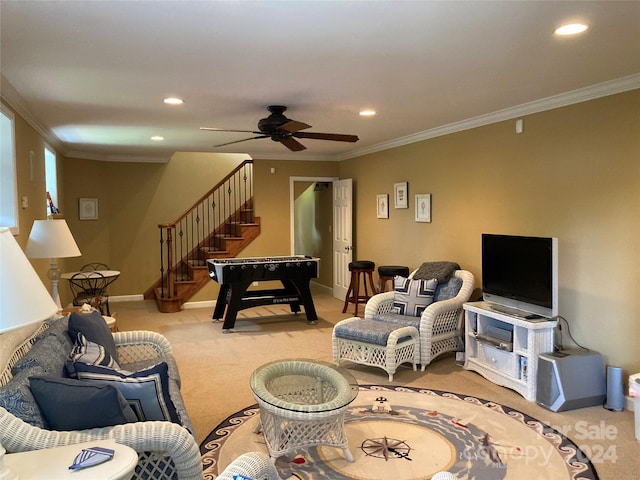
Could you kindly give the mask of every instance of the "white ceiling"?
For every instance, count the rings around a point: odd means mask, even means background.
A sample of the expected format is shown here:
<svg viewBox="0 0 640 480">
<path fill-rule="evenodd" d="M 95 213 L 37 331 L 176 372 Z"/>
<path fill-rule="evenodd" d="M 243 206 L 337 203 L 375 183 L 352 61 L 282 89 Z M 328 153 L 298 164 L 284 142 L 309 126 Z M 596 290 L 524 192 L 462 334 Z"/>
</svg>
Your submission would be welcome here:
<svg viewBox="0 0 640 480">
<path fill-rule="evenodd" d="M 173 151 L 243 152 L 261 158 L 346 158 L 443 132 L 450 128 L 530 113 L 553 98 L 577 99 L 640 87 L 640 1 L 161 1 L 62 1 L 0 0 L 2 96 L 69 156 L 118 160 L 167 159 Z M 286 104 L 288 117 L 314 126 L 308 131 L 355 134 L 361 138 L 357 144 L 301 139 L 307 150 L 295 154 L 267 138 L 216 148 L 211 145 L 246 138 L 244 133 L 200 132 L 201 126 L 253 131 L 269 104 Z M 552 31 L 563 22 L 581 20 L 592 26 L 588 31 L 573 38 L 557 38 Z M 183 97 L 186 103 L 175 108 L 161 102 L 169 95 Z M 373 108 L 379 113 L 371 119 L 358 116 L 362 108 Z M 165 136 L 164 143 L 151 142 L 151 135 Z"/>
</svg>

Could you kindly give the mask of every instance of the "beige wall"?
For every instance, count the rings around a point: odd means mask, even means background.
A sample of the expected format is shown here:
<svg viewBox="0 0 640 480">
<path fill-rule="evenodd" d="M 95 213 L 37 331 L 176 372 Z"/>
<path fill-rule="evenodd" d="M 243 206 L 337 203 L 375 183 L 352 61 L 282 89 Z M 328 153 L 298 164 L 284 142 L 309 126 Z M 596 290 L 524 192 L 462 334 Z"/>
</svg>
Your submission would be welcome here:
<svg viewBox="0 0 640 480">
<path fill-rule="evenodd" d="M 175 153 L 166 164 L 144 163 L 109 162 L 67 158 L 63 163 L 63 179 L 62 190 L 66 192 L 64 211 L 70 213 L 66 218 L 83 255 L 73 261 L 71 266 L 78 266 L 91 261 L 100 261 L 121 272 L 121 276 L 110 288 L 111 295 L 142 294 L 160 277 L 160 249 L 158 224 L 173 222 L 221 179 L 249 157 L 237 154 L 194 153 Z M 83 197 L 97 198 L 99 203 L 99 219 L 94 221 L 79 220 L 77 214 L 77 201 Z"/>
<path fill-rule="evenodd" d="M 640 91 L 636 90 L 525 117 L 525 132 L 517 136 L 511 120 L 337 163 L 265 160 L 255 159 L 254 172 L 256 214 L 262 218 L 262 234 L 243 252 L 247 256 L 290 254 L 289 176 L 337 176 L 354 179 L 354 226 L 356 257 L 371 259 L 378 264 L 403 264 L 415 267 L 425 260 L 452 259 L 480 278 L 480 234 L 486 232 L 559 237 L 560 251 L 560 312 L 567 320 L 576 341 L 603 354 L 609 364 L 621 366 L 629 373 L 640 371 L 640 302 L 636 291 L 640 279 Z M 168 164 L 137 164 L 68 159 L 60 160 L 61 206 L 84 256 L 64 261 L 70 267 L 85 261 L 104 260 L 124 272 L 113 286 L 113 294 L 140 294 L 158 277 L 158 224 L 175 218 L 233 166 L 246 157 L 221 157 L 219 163 L 207 154 L 174 156 Z M 44 195 L 42 139 L 17 115 L 18 195 Z M 393 194 L 393 182 L 409 181 L 410 209 L 396 211 L 391 204 L 389 220 L 375 218 L 375 195 L 381 193 Z M 432 223 L 414 223 L 413 194 L 432 193 Z M 98 197 L 100 221 L 77 221 L 77 197 Z M 27 211 L 21 210 L 19 242 L 24 246 L 33 219 L 45 217 L 44 209 L 36 213 L 34 202 Z M 36 176 L 32 183 L 27 167 L 29 149 L 37 149 Z M 213 282 L 193 300 L 214 299 L 216 290 Z M 38 271 L 46 282 L 46 265 Z M 568 344 L 566 328 L 562 335 Z"/>
<path fill-rule="evenodd" d="M 4 104 L 15 113 L 15 128 L 17 183 L 17 198 L 28 197 L 28 208 L 19 208 L 19 233 L 15 238 L 22 248 L 25 248 L 34 220 L 47 218 L 47 211 L 45 205 L 46 196 L 45 175 L 44 150 L 46 143 L 36 130 L 9 106 Z M 50 288 L 50 282 L 47 277 L 50 264 L 48 259 L 33 259 L 31 262 L 46 286 Z M 64 271 L 69 260 L 61 258 L 58 262 L 59 268 Z M 59 191 L 59 198 L 60 203 L 64 198 L 64 191 Z M 33 155 L 33 162 L 29 159 Z"/>
<path fill-rule="evenodd" d="M 482 232 L 559 237 L 560 313 L 569 323 L 573 337 L 582 345 L 601 352 L 609 364 L 622 366 L 630 373 L 640 371 L 640 297 L 637 292 L 640 276 L 640 91 L 634 91 L 525 117 L 523 134 L 515 134 L 515 121 L 507 121 L 341 162 L 340 177 L 354 179 L 356 258 L 373 260 L 378 264 L 401 264 L 414 268 L 428 260 L 453 260 L 473 272 L 480 287 L 481 269 L 480 242 Z M 393 198 L 393 182 L 409 181 L 410 209 L 395 210 L 391 200 L 390 219 L 377 219 L 375 213 L 376 194 L 387 193 Z M 432 193 L 432 223 L 415 223 L 413 199 L 416 193 Z M 568 333 L 564 328 L 563 339 L 569 344 Z"/>
</svg>

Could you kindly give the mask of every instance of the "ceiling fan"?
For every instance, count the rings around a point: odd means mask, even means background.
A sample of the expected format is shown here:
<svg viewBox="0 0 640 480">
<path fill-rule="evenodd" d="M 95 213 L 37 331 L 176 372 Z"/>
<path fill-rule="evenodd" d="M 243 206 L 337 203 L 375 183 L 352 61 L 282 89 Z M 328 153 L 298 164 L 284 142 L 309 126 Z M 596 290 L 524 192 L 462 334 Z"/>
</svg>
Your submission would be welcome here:
<svg viewBox="0 0 640 480">
<path fill-rule="evenodd" d="M 213 147 L 219 147 L 223 146 L 255 139 L 270 138 L 274 141 L 279 142 L 292 151 L 300 151 L 307 148 L 296 139 L 301 138 L 347 142 L 354 142 L 358 141 L 358 136 L 354 135 L 310 132 L 302 132 L 312 126 L 305 123 L 289 119 L 283 114 L 287 107 L 279 105 L 273 105 L 267 107 L 271 114 L 267 117 L 260 120 L 257 125 L 258 131 L 240 130 L 231 130 L 209 127 L 202 127 L 199 129 L 209 131 L 254 133 L 256 136 L 217 145 Z"/>
</svg>

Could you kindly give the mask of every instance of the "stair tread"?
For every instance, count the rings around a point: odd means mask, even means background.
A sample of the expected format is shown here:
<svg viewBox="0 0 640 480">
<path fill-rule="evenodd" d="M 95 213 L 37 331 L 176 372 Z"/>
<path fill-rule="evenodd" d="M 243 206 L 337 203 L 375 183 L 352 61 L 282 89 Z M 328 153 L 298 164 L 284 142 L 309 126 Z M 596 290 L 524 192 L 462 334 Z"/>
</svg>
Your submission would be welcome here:
<svg viewBox="0 0 640 480">
<path fill-rule="evenodd" d="M 168 313 L 178 311 L 181 305 L 192 296 L 209 281 L 207 260 L 217 258 L 233 258 L 238 256 L 242 250 L 258 236 L 261 228 L 260 217 L 253 215 L 253 208 L 241 208 L 239 218 L 234 221 L 229 221 L 217 228 L 218 233 L 211 233 L 204 237 L 200 243 L 206 246 L 195 246 L 189 255 L 197 258 L 181 260 L 183 266 L 177 269 L 180 273 L 174 273 L 175 295 L 167 299 L 167 292 L 165 287 L 165 297 L 161 297 L 161 292 L 159 287 L 155 289 L 155 296 L 162 312 Z M 225 246 L 226 241 L 232 242 Z"/>
</svg>

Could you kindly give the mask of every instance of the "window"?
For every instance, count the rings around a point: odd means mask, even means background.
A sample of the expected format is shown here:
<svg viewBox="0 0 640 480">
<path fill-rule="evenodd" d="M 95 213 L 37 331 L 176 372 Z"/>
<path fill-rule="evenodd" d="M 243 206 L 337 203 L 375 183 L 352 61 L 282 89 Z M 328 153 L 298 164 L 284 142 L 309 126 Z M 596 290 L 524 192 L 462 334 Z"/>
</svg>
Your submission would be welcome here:
<svg viewBox="0 0 640 480">
<path fill-rule="evenodd" d="M 49 194 L 52 202 L 55 207 L 59 209 L 59 205 L 57 191 L 57 177 L 56 156 L 55 152 L 45 146 L 44 150 L 45 168 L 45 176 L 46 190 Z M 46 209 L 49 213 L 53 213 L 50 208 L 49 200 L 47 198 Z"/>
<path fill-rule="evenodd" d="M 0 104 L 0 216 L 0 226 L 9 227 L 15 236 L 18 232 L 18 210 L 17 187 L 15 146 L 15 137 L 14 116 L 12 112 Z"/>
</svg>

